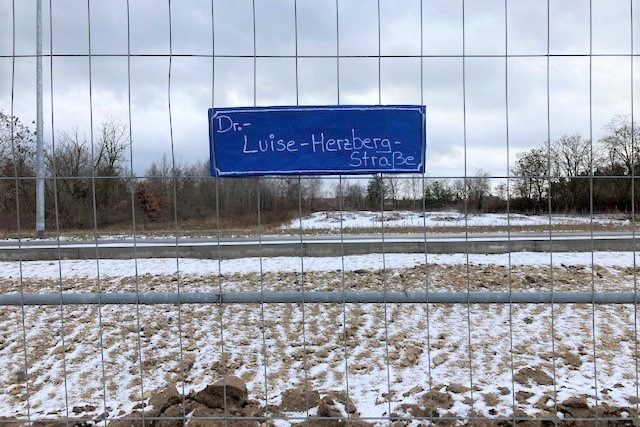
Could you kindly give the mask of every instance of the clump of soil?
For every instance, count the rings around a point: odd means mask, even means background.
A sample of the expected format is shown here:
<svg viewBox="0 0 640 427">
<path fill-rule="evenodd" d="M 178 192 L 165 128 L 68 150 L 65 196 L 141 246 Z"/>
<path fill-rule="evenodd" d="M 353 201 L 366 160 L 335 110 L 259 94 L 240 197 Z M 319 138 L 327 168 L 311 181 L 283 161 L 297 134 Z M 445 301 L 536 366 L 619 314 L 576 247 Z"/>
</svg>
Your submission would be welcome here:
<svg viewBox="0 0 640 427">
<path fill-rule="evenodd" d="M 229 375 L 221 378 L 197 391 L 193 391 L 185 396 L 181 395 L 173 384 L 151 397 L 148 404 L 143 411 L 137 410 L 109 423 L 109 427 L 142 427 L 144 417 L 144 425 L 151 427 L 214 427 L 230 425 L 245 427 L 261 426 L 262 421 L 258 418 L 283 417 L 288 412 L 302 412 L 316 408 L 317 415 L 310 416 L 308 421 L 303 421 L 303 425 L 320 426 L 346 425 L 346 417 L 349 417 L 348 425 L 362 427 L 371 425 L 358 419 L 357 407 L 345 392 L 337 391 L 324 392 L 322 398 L 318 391 L 302 387 L 291 388 L 283 393 L 281 404 L 264 406 L 256 400 L 249 399 L 246 384 L 238 377 Z"/>
<path fill-rule="evenodd" d="M 148 404 L 143 411 L 137 410 L 121 418 L 110 422 L 109 427 L 138 427 L 143 425 L 153 427 L 175 427 L 187 425 L 194 427 L 215 426 L 225 426 L 225 417 L 230 417 L 234 425 L 241 426 L 257 426 L 258 422 L 254 420 L 241 420 L 240 417 L 260 417 L 265 415 L 264 409 L 257 401 L 248 399 L 248 392 L 245 383 L 240 379 L 234 376 L 226 376 L 206 386 L 201 390 L 192 392 L 185 396 L 181 395 L 173 384 L 151 397 Z"/>
</svg>

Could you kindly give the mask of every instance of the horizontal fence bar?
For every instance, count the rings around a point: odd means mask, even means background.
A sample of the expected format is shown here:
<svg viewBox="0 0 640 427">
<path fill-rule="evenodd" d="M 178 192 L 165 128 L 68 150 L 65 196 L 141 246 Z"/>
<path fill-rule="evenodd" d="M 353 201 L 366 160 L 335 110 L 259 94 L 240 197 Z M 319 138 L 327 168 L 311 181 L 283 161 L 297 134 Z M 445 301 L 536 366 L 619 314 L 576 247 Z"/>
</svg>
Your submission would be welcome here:
<svg viewBox="0 0 640 427">
<path fill-rule="evenodd" d="M 459 303 L 492 304 L 514 303 L 533 304 L 555 303 L 568 304 L 594 303 L 599 304 L 634 304 L 638 302 L 638 292 L 632 292 L 499 292 L 402 292 L 398 291 L 386 292 L 364 291 L 350 292 L 330 291 L 292 292 L 266 291 L 257 292 L 239 292 L 217 293 L 213 292 L 151 293 L 88 293 L 0 294 L 0 306 L 41 305 L 125 304 L 220 304 L 297 303 L 421 303 L 454 304 Z"/>
<path fill-rule="evenodd" d="M 114 52 L 110 53 L 44 53 L 40 55 L 31 53 L 17 54 L 1 54 L 0 58 L 36 58 L 40 56 L 44 58 L 70 58 L 103 57 L 109 58 L 118 57 L 124 58 L 128 57 L 135 58 L 210 58 L 269 59 L 304 59 L 309 58 L 326 59 L 357 58 L 370 59 L 387 58 L 391 59 L 396 58 L 546 58 L 599 57 L 639 57 L 640 53 L 617 53 L 613 52 L 607 53 L 541 53 L 524 54 L 512 53 L 506 54 L 502 53 L 488 54 L 464 54 L 460 53 L 444 54 L 361 54 L 320 55 L 316 54 L 283 54 L 279 55 L 257 54 L 218 54 L 196 53 L 139 53 Z"/>
<path fill-rule="evenodd" d="M 590 425 L 594 424 L 595 418 L 584 417 L 572 417 L 568 415 L 563 419 L 547 415 L 515 416 L 506 415 L 490 417 L 480 415 L 460 416 L 415 415 L 407 416 L 392 414 L 388 416 L 360 416 L 356 419 L 361 422 L 368 421 L 392 421 L 409 422 L 418 420 L 448 422 L 463 421 L 479 421 L 486 425 L 489 421 L 492 425 L 502 421 L 507 425 L 511 421 L 533 421 L 537 425 L 544 421 L 552 423 L 559 421 L 574 423 L 581 421 L 588 421 Z M 230 415 L 195 416 L 191 415 L 181 416 L 144 416 L 145 421 L 183 421 L 187 420 L 194 421 L 222 421 L 238 421 L 242 420 L 249 421 L 273 421 L 277 420 L 290 421 L 300 421 L 303 425 L 305 420 L 310 420 L 317 425 L 325 422 L 329 425 L 349 425 L 347 419 L 341 416 L 321 416 L 315 415 L 308 418 L 304 416 L 286 415 L 245 416 Z M 142 417 L 133 415 L 128 416 L 101 418 L 96 419 L 96 425 L 102 420 L 124 422 L 129 421 L 133 425 L 141 425 Z M 599 416 L 597 421 L 620 421 L 623 426 L 630 425 L 638 417 L 628 416 Z M 45 417 L 37 419 L 37 425 L 49 421 L 58 421 L 58 418 L 50 418 Z M 79 421 L 88 421 L 85 419 L 74 419 L 70 417 L 70 422 Z M 339 423 L 330 423 L 335 420 Z"/>
<path fill-rule="evenodd" d="M 259 177 L 253 176 L 231 177 L 216 177 L 208 175 L 178 175 L 170 174 L 166 176 L 147 175 L 106 176 L 100 175 L 77 175 L 69 176 L 59 175 L 55 176 L 45 175 L 44 180 L 89 180 L 93 179 L 104 180 L 173 180 L 207 180 L 214 181 L 219 178 L 228 181 L 232 179 L 250 180 L 257 181 Z M 513 181 L 537 179 L 541 181 L 575 180 L 583 180 L 587 181 L 592 178 L 598 180 L 604 179 L 627 180 L 640 180 L 640 175 L 592 175 L 586 174 L 577 176 L 561 175 L 488 175 L 481 178 L 501 180 L 509 179 Z M 439 175 L 424 176 L 426 182 L 438 180 L 473 180 L 479 177 L 471 175 Z M 404 175 L 383 173 L 384 178 L 391 178 L 399 180 L 423 180 L 423 175 L 409 174 Z M 301 179 L 302 181 L 319 179 L 326 180 L 340 180 L 340 176 L 320 175 L 296 176 L 296 180 Z M 34 175 L 24 175 L 19 177 L 7 176 L 0 176 L 0 181 L 32 181 L 38 178 Z M 371 180 L 371 174 L 364 173 L 360 175 L 351 175 L 341 178 L 346 181 Z M 260 181 L 267 181 L 291 179 L 291 175 L 283 175 L 273 174 L 268 176 L 260 176 Z"/>
</svg>

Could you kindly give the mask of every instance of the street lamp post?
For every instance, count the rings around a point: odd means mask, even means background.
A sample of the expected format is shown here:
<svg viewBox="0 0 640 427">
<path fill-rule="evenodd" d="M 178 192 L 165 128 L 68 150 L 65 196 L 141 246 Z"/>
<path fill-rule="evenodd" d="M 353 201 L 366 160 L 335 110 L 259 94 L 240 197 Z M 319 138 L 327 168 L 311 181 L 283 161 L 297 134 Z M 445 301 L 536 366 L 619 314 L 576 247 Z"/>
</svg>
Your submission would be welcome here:
<svg viewBox="0 0 640 427">
<path fill-rule="evenodd" d="M 37 140 L 36 151 L 36 238 L 44 238 L 45 226 L 44 203 L 44 160 L 43 137 L 43 93 L 42 70 L 42 0 L 37 0 L 36 47 L 36 69 L 37 91 L 37 112 L 36 135 Z"/>
</svg>

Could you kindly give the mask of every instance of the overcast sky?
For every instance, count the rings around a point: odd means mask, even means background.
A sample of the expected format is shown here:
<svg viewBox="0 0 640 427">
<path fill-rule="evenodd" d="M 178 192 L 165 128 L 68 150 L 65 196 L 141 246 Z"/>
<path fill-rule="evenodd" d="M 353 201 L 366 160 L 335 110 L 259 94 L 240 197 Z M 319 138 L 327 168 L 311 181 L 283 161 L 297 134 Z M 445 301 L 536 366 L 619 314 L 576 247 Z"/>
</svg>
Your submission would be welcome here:
<svg viewBox="0 0 640 427">
<path fill-rule="evenodd" d="M 131 53 L 140 56 L 131 57 L 131 105 L 133 140 L 133 164 L 140 175 L 151 162 L 171 153 L 168 101 L 168 85 L 170 44 L 169 18 L 171 14 L 172 53 L 202 56 L 174 56 L 171 72 L 171 99 L 174 147 L 177 162 L 186 163 L 208 159 L 207 109 L 213 104 L 220 107 L 254 105 L 254 92 L 257 105 L 296 105 L 296 46 L 294 0 L 255 0 L 256 55 L 282 58 L 257 58 L 255 89 L 253 74 L 253 13 L 251 0 L 214 0 L 212 25 L 210 0 L 172 1 L 170 12 L 168 1 L 130 0 Z M 298 98 L 300 104 L 376 104 L 423 103 L 427 106 L 427 170 L 429 176 L 460 176 L 464 174 L 463 65 L 463 0 L 422 0 L 423 70 L 421 77 L 421 0 L 380 0 L 380 34 L 378 34 L 378 0 L 339 0 L 337 13 L 335 0 L 297 0 Z M 547 133 L 546 53 L 548 33 L 551 55 L 550 64 L 550 129 L 552 138 L 576 132 L 589 137 L 590 29 L 590 4 L 588 0 L 550 0 L 549 34 L 547 30 L 547 2 L 542 0 L 508 0 L 507 28 L 508 55 L 529 55 L 509 58 L 505 70 L 505 0 L 466 0 L 464 4 L 465 33 L 467 168 L 470 174 L 479 167 L 496 177 L 507 174 L 507 134 L 506 109 L 508 92 L 508 130 L 511 161 L 518 152 L 544 143 Z M 90 1 L 90 20 L 86 0 L 53 0 L 53 11 L 44 0 L 44 54 L 50 54 L 50 30 L 53 35 L 53 78 L 51 82 L 49 57 L 44 58 L 45 144 L 51 144 L 51 95 L 53 87 L 53 126 L 56 132 L 76 128 L 89 137 L 89 22 L 91 30 L 91 53 L 112 55 L 93 57 L 91 72 L 94 126 L 109 117 L 128 122 L 127 64 L 127 9 L 126 0 Z M 626 0 L 592 0 L 592 86 L 592 130 L 595 139 L 602 134 L 603 125 L 617 114 L 631 114 L 631 57 L 631 44 L 630 2 Z M 35 120 L 35 55 L 35 1 L 15 1 L 15 53 L 14 113 L 26 123 Z M 8 113 L 11 109 L 12 31 L 12 0 L 0 0 L 0 109 Z M 634 1 L 634 50 L 640 46 L 639 1 Z M 635 60 L 634 91 L 638 108 L 638 64 Z M 377 52 L 382 54 L 379 83 Z M 373 56 L 336 58 L 338 50 L 341 56 Z"/>
</svg>

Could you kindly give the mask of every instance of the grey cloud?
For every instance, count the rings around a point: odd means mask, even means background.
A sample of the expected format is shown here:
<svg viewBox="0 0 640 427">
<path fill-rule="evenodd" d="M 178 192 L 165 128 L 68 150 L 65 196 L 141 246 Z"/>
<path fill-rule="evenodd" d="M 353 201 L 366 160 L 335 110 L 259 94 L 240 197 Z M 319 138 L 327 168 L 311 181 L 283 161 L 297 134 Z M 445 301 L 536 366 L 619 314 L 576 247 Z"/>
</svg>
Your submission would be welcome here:
<svg viewBox="0 0 640 427">
<path fill-rule="evenodd" d="M 284 2 L 277 0 L 267 0 L 256 3 L 256 35 L 261 35 L 256 40 L 256 52 L 260 55 L 291 55 L 295 54 L 295 23 L 294 6 L 293 2 Z"/>
<path fill-rule="evenodd" d="M 482 2 L 472 1 L 465 2 L 465 45 L 466 54 L 503 54 L 505 45 L 504 40 L 505 36 L 504 13 L 504 1 L 500 0 L 487 0 Z"/>
<path fill-rule="evenodd" d="M 547 46 L 547 6 L 546 2 L 537 0 L 512 0 L 507 3 L 509 20 L 507 32 L 508 40 L 508 52 L 511 54 L 546 54 Z"/>
<path fill-rule="evenodd" d="M 429 55 L 441 55 L 445 54 L 454 55 L 460 55 L 462 51 L 462 2 L 456 2 L 444 0 L 430 1 L 423 3 L 423 53 Z"/>
<path fill-rule="evenodd" d="M 397 2 L 392 0 L 383 0 L 381 3 L 380 13 L 381 17 L 381 52 L 384 56 L 386 54 L 399 55 L 420 55 L 420 1 L 414 0 L 404 2 L 403 7 L 398 7 Z"/>
<path fill-rule="evenodd" d="M 420 58 L 382 58 L 381 63 L 381 94 L 383 103 L 420 103 L 421 76 L 428 113 L 428 170 L 431 175 L 462 175 L 464 166 L 462 58 L 424 58 L 420 77 Z M 131 57 L 131 96 L 134 166 L 138 172 L 171 152 L 167 98 L 169 54 L 169 9 L 167 1 L 131 0 L 131 51 L 160 57 Z M 254 105 L 254 58 L 215 58 L 215 84 L 212 89 L 212 58 L 174 58 L 171 77 L 173 138 L 177 161 L 206 160 L 209 151 L 205 115 L 214 89 L 215 106 Z M 506 174 L 507 163 L 504 58 L 470 58 L 466 58 L 467 171 L 481 167 L 496 175 Z M 252 0 L 214 0 L 215 34 L 211 27 L 211 0 L 171 3 L 173 54 L 253 55 L 253 23 Z M 378 103 L 378 58 L 341 58 L 338 71 L 336 58 L 298 58 L 298 97 L 301 104 L 328 104 L 341 103 Z M 509 58 L 508 71 L 510 155 L 513 161 L 518 152 L 543 143 L 547 133 L 546 58 Z M 550 59 L 550 122 L 552 139 L 566 133 L 589 134 L 589 57 L 571 57 Z M 54 58 L 55 129 L 76 128 L 89 135 L 88 58 Z M 604 124 L 614 115 L 630 113 L 630 58 L 593 57 L 593 136 L 598 137 Z M 381 48 L 382 55 L 420 55 L 420 0 L 380 0 Z M 426 55 L 460 55 L 462 51 L 462 1 L 426 0 L 422 1 L 423 51 Z M 110 116 L 128 121 L 126 57 L 94 57 L 92 77 L 94 125 Z M 338 0 L 340 55 L 378 55 L 377 0 Z M 294 0 L 256 0 L 256 52 L 260 55 L 295 55 Z M 336 0 L 297 0 L 299 55 L 336 55 Z M 562 54 L 585 54 L 589 52 L 589 0 L 550 0 L 550 52 Z M 545 55 L 547 46 L 547 2 L 534 0 L 509 0 L 508 5 L 508 53 Z M 465 5 L 466 54 L 504 54 L 504 0 L 466 0 Z M 626 53 L 630 50 L 629 2 L 593 0 L 593 48 L 595 53 Z M 91 5 L 92 52 L 98 54 L 127 54 L 126 0 L 91 1 Z M 87 1 L 83 0 L 53 1 L 53 51 L 60 54 L 88 53 Z M 256 97 L 258 105 L 296 103 L 296 70 L 294 58 L 256 59 Z M 17 58 L 16 62 L 14 110 L 27 123 L 35 118 L 34 58 Z M 16 1 L 16 49 L 19 54 L 35 53 L 35 2 Z M 12 0 L 0 0 L 0 55 L 10 55 L 12 42 Z M 11 58 L 0 58 L 0 109 L 10 111 Z M 50 135 L 49 60 L 45 57 L 45 135 Z M 49 11 L 44 1 L 44 51 L 49 52 Z M 634 15 L 634 25 L 640 24 L 638 13 Z"/>
<path fill-rule="evenodd" d="M 337 83 L 338 65 L 336 59 L 322 58 L 308 58 L 299 60 L 299 92 L 301 104 L 338 104 L 338 90 Z"/>
<path fill-rule="evenodd" d="M 336 4 L 335 0 L 299 0 L 297 4 L 298 26 L 298 51 L 300 55 L 336 55 L 337 49 L 336 36 L 337 38 L 336 25 Z"/>
</svg>

